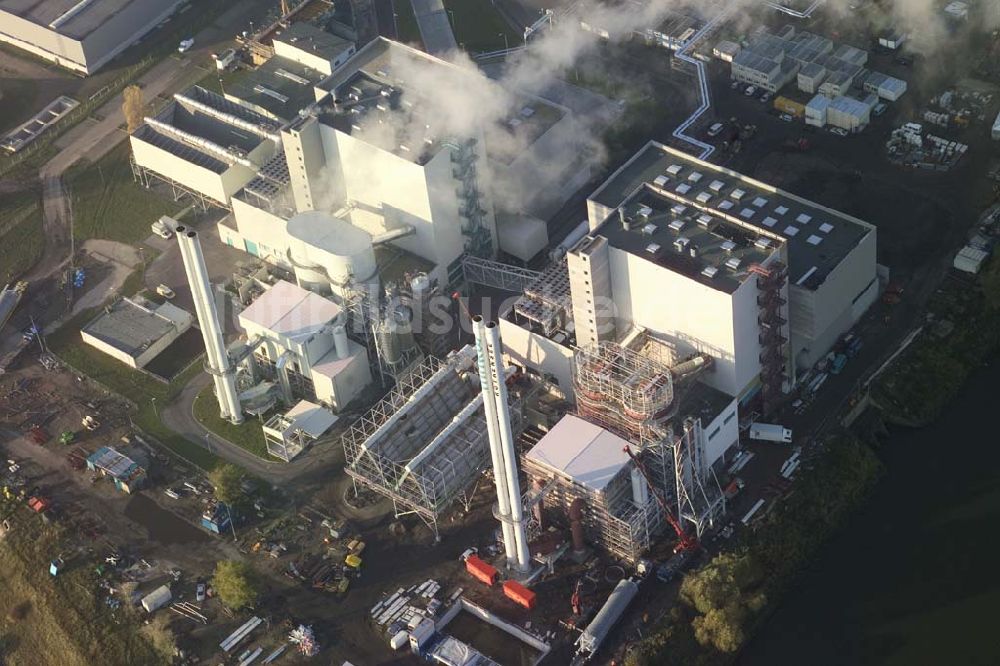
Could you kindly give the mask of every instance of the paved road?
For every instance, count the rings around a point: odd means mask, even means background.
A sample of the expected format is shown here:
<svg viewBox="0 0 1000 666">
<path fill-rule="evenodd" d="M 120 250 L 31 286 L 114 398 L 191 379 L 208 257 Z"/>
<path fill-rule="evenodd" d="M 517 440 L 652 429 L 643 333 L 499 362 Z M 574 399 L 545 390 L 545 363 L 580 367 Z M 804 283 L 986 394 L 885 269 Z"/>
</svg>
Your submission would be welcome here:
<svg viewBox="0 0 1000 666">
<path fill-rule="evenodd" d="M 410 0 L 418 25 L 425 51 L 431 54 L 441 56 L 458 48 L 447 13 L 441 0 Z"/>
</svg>

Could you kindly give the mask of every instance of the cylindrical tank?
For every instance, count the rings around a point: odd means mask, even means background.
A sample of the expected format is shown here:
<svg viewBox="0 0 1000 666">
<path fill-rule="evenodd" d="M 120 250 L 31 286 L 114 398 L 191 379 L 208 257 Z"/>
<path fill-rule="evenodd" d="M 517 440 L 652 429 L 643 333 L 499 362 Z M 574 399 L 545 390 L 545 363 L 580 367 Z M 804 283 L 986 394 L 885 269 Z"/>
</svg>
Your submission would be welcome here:
<svg viewBox="0 0 1000 666">
<path fill-rule="evenodd" d="M 296 276 L 302 286 L 309 289 L 308 284 L 320 281 L 337 286 L 345 284 L 349 281 L 366 282 L 374 276 L 377 269 L 371 234 L 343 220 L 323 211 L 307 211 L 294 216 L 287 222 L 287 233 L 289 237 L 289 260 L 295 268 Z"/>
<path fill-rule="evenodd" d="M 339 359 L 344 359 L 348 357 L 350 352 L 347 334 L 344 326 L 338 324 L 333 329 L 333 336 L 336 353 Z"/>
</svg>

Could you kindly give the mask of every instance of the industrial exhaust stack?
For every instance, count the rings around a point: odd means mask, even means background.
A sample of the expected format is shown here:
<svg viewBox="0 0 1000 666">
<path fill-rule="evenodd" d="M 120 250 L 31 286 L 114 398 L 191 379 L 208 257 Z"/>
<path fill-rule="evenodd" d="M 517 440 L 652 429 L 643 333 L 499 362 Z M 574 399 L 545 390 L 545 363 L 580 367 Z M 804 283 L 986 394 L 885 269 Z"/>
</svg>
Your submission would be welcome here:
<svg viewBox="0 0 1000 666">
<path fill-rule="evenodd" d="M 498 517 L 501 521 L 506 555 L 509 563 L 520 572 L 526 572 L 530 567 L 530 556 L 517 471 L 517 466 L 505 379 L 506 375 L 502 366 L 499 330 L 495 323 L 484 324 L 482 317 L 473 317 L 473 322 L 487 430 L 489 436 L 498 500 Z"/>
<path fill-rule="evenodd" d="M 212 375 L 215 386 L 215 392 L 220 408 L 220 416 L 235 424 L 242 423 L 243 417 L 236 387 L 236 374 L 225 347 L 221 327 L 201 246 L 196 232 L 179 225 L 176 233 L 189 286 L 191 290 L 197 317 L 202 333 L 206 351 L 205 371 Z"/>
</svg>

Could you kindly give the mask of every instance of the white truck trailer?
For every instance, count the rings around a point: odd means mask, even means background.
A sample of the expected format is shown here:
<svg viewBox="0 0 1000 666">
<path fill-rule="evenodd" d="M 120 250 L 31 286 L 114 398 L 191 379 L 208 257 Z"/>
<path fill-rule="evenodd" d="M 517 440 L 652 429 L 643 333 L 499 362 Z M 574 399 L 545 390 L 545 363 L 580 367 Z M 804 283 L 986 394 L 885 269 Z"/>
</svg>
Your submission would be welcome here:
<svg viewBox="0 0 1000 666">
<path fill-rule="evenodd" d="M 783 443 L 792 443 L 792 430 L 780 425 L 755 422 L 750 425 L 749 434 L 750 439 Z"/>
</svg>

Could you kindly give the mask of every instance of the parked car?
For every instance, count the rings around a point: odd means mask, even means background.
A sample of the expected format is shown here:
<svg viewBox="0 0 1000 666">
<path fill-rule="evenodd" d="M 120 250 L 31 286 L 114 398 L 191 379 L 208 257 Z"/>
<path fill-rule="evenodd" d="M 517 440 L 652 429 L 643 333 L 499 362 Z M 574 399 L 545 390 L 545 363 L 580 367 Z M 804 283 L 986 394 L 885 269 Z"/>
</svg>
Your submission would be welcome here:
<svg viewBox="0 0 1000 666">
<path fill-rule="evenodd" d="M 169 239 L 173 236 L 173 232 L 168 225 L 158 219 L 156 222 L 152 223 L 151 228 L 152 232 L 163 239 Z"/>
<path fill-rule="evenodd" d="M 710 137 L 714 137 L 719 135 L 723 130 L 725 126 L 721 123 L 717 122 L 710 126 L 707 131 L 707 135 Z"/>
<path fill-rule="evenodd" d="M 734 80 L 731 84 L 731 89 L 735 90 L 739 89 L 742 85 L 740 81 Z"/>
<path fill-rule="evenodd" d="M 196 588 L 196 601 L 200 602 L 204 601 L 206 594 L 206 584 L 203 582 L 198 582 Z"/>
<path fill-rule="evenodd" d="M 156 288 L 156 293 L 164 298 L 168 300 L 175 298 L 175 292 L 168 286 L 164 284 L 159 284 Z"/>
<path fill-rule="evenodd" d="M 771 93 L 769 92 L 765 92 L 765 93 L 761 95 L 759 99 L 763 103 L 767 103 L 771 98 Z"/>
<path fill-rule="evenodd" d="M 884 103 L 877 103 L 873 109 L 873 114 L 876 116 L 881 116 L 886 110 L 888 106 Z"/>
<path fill-rule="evenodd" d="M 779 117 L 782 121 L 787 122 L 792 122 L 794 117 L 787 113 L 782 113 Z"/>
<path fill-rule="evenodd" d="M 745 95 L 751 97 L 757 94 L 757 90 L 756 86 L 752 85 L 750 85 L 744 92 Z"/>
<path fill-rule="evenodd" d="M 839 136 L 846 137 L 850 134 L 848 131 L 842 128 L 836 127 L 830 129 L 830 132 L 834 134 Z"/>
<path fill-rule="evenodd" d="M 194 38 L 186 38 L 179 43 L 178 50 L 179 53 L 185 53 L 193 47 L 194 43 Z"/>
</svg>

